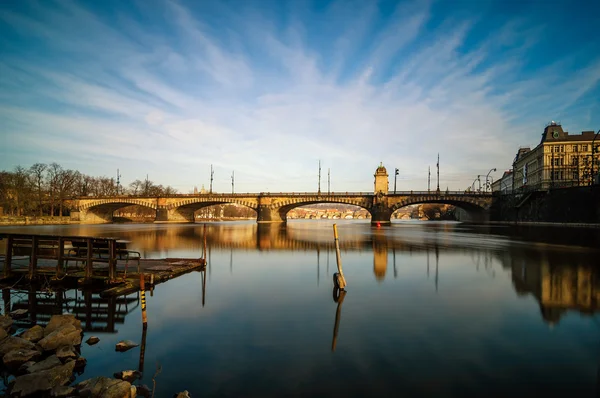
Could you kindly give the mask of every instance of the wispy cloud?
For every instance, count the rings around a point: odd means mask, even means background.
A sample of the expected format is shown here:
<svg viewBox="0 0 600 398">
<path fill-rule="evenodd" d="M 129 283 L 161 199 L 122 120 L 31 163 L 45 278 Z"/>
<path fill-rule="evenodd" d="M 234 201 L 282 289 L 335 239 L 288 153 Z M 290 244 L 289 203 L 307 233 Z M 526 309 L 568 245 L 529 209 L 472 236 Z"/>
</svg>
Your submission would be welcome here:
<svg viewBox="0 0 600 398">
<path fill-rule="evenodd" d="M 440 186 L 463 190 L 476 176 L 492 168 L 509 168 L 518 145 L 536 145 L 545 122 L 558 118 L 571 133 L 599 127 L 600 57 L 589 36 L 564 44 L 559 57 L 547 56 L 548 30 L 553 21 L 527 14 L 493 17 L 482 10 L 445 11 L 441 3 L 416 1 L 394 4 L 367 2 L 335 2 L 320 11 L 291 2 L 269 9 L 258 3 L 209 3 L 157 1 L 150 6 L 114 3 L 86 5 L 76 2 L 22 2 L 0 10 L 0 130 L 2 138 L 0 168 L 56 161 L 90 174 L 107 176 L 120 168 L 126 181 L 150 175 L 151 180 L 186 191 L 209 180 L 210 163 L 216 166 L 215 190 L 228 191 L 230 171 L 235 170 L 237 191 L 303 191 L 316 189 L 318 158 L 325 168 L 331 168 L 333 190 L 371 190 L 373 170 L 381 160 L 389 169 L 400 168 L 402 189 L 425 189 L 428 166 L 435 166 L 438 151 L 441 157 Z"/>
</svg>

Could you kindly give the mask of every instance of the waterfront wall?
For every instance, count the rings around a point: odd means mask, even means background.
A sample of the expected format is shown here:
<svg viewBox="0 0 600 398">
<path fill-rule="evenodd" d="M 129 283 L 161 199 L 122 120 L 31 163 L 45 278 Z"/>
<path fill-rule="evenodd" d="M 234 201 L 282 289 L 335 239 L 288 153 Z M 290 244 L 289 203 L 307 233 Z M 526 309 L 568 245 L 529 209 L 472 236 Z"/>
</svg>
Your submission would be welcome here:
<svg viewBox="0 0 600 398">
<path fill-rule="evenodd" d="M 0 216 L 0 225 L 52 225 L 69 224 L 78 223 L 71 220 L 70 216 L 61 216 L 63 217 L 55 216 L 43 216 L 39 217 L 33 216 L 23 216 L 19 217 L 15 216 Z"/>
<path fill-rule="evenodd" d="M 514 195 L 503 195 L 495 196 L 490 211 L 490 220 L 502 222 L 530 222 L 553 223 L 596 224 L 600 224 L 600 185 L 595 186 L 554 189 L 545 191 Z"/>
</svg>

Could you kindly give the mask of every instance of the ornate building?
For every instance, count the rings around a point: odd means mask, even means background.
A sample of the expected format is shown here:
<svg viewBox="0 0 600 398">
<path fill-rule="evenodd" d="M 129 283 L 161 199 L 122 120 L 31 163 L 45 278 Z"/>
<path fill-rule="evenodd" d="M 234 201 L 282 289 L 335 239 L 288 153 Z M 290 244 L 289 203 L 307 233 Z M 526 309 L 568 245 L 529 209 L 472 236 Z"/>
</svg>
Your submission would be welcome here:
<svg viewBox="0 0 600 398">
<path fill-rule="evenodd" d="M 569 135 L 559 123 L 551 122 L 545 128 L 539 145 L 533 149 L 525 148 L 520 148 L 513 162 L 513 189 L 518 191 L 522 189 L 543 190 L 555 187 L 562 187 L 584 185 L 589 185 L 592 181 L 592 145 L 599 146 L 600 140 L 594 141 L 596 135 L 594 131 L 585 131 L 578 135 Z M 594 175 L 598 173 L 598 161 L 596 159 Z M 595 158 L 597 159 L 600 151 L 596 147 Z"/>
</svg>

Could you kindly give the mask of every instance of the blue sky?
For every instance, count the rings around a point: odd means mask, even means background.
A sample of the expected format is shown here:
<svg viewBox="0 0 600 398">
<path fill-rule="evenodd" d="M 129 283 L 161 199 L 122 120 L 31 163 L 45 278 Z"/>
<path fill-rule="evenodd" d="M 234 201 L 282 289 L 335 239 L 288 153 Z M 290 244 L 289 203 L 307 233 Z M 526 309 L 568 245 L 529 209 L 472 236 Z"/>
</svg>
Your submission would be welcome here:
<svg viewBox="0 0 600 398">
<path fill-rule="evenodd" d="M 427 189 L 427 167 L 431 166 L 433 182 L 437 156 L 440 152 L 440 187 L 464 190 L 478 174 L 508 169 L 519 146 L 537 146 L 545 124 L 556 119 L 571 133 L 600 129 L 600 1 L 469 1 L 194 1 L 52 1 L 7 0 L 0 5 L 0 169 L 9 170 L 19 164 L 28 167 L 35 162 L 56 163 L 95 176 L 114 176 L 120 168 L 124 184 L 146 178 L 188 194 L 194 186 L 209 185 L 211 163 L 215 170 L 214 191 L 231 191 L 231 172 L 235 170 L 236 192 L 316 191 L 319 158 L 322 166 L 322 190 L 327 188 L 327 169 L 331 169 L 332 191 L 371 191 L 375 169 L 381 161 L 391 174 L 399 167 L 398 190 Z"/>
</svg>

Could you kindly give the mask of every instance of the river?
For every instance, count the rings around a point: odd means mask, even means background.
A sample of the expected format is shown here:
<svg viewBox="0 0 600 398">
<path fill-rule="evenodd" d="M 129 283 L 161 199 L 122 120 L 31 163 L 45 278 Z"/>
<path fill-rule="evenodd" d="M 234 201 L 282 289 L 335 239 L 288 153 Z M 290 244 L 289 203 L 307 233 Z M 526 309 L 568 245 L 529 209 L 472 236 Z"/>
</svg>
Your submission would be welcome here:
<svg viewBox="0 0 600 398">
<path fill-rule="evenodd" d="M 144 368 L 142 383 L 156 387 L 155 397 L 166 397 L 186 389 L 195 397 L 335 396 L 466 397 L 528 395 L 593 397 L 600 392 L 600 324 L 597 313 L 600 296 L 600 230 L 551 227 L 473 226 L 450 222 L 395 222 L 391 226 L 372 227 L 368 221 L 338 220 L 343 269 L 347 284 L 346 295 L 336 296 L 331 278 L 337 268 L 331 221 L 302 220 L 280 225 L 258 225 L 253 222 L 207 223 L 206 230 L 209 251 L 207 272 L 193 272 L 160 285 L 147 297 L 148 329 L 143 336 L 138 296 L 109 301 L 77 291 L 32 293 L 12 291 L 10 308 L 33 308 L 43 319 L 44 305 L 78 314 L 94 332 L 85 333 L 102 339 L 96 346 L 81 345 L 88 364 L 79 380 L 130 369 Z M 111 224 L 95 225 L 0 227 L 0 231 L 30 233 L 120 237 L 130 241 L 129 249 L 139 250 L 145 258 L 201 257 L 204 230 L 202 224 Z M 114 345 L 123 338 L 145 343 L 142 359 L 140 347 L 124 353 L 115 352 Z"/>
</svg>

